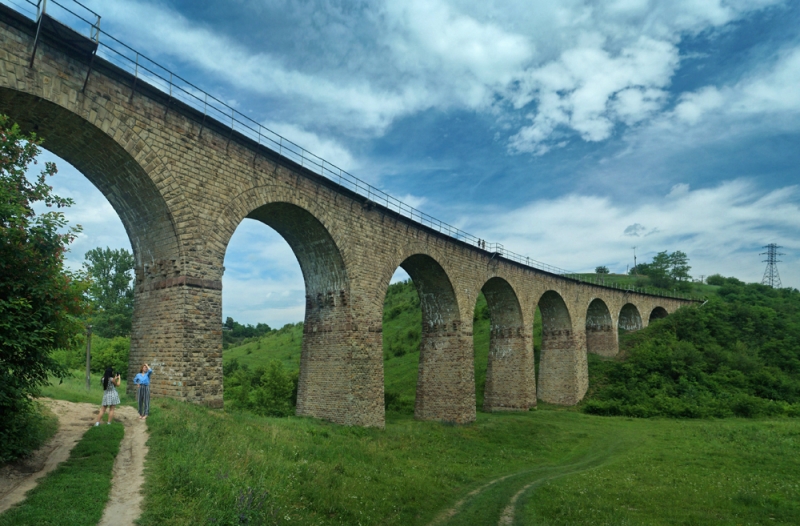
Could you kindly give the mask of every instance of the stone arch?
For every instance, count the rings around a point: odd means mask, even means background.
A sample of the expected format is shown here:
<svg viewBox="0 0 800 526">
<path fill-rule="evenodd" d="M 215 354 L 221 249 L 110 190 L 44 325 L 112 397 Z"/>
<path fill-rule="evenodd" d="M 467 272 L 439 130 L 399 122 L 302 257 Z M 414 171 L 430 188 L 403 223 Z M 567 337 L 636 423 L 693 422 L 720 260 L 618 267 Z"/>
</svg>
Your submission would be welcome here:
<svg viewBox="0 0 800 526">
<path fill-rule="evenodd" d="M 633 331 L 640 330 L 643 326 L 642 319 L 638 309 L 633 303 L 627 303 L 621 308 L 618 320 L 618 328 L 628 331 Z"/>
<path fill-rule="evenodd" d="M 71 109 L 26 92 L 0 87 L 0 112 L 6 114 L 25 131 L 34 132 L 44 139 L 45 148 L 68 162 L 84 175 L 107 199 L 119 216 L 130 240 L 138 269 L 144 271 L 144 266 L 160 265 L 166 260 L 182 265 L 182 244 L 174 223 L 172 208 L 184 201 L 179 189 L 169 189 L 172 177 L 167 168 L 150 149 L 123 121 L 115 120 L 114 137 L 76 112 L 78 108 Z M 147 170 L 140 164 L 139 159 L 147 159 Z"/>
<path fill-rule="evenodd" d="M 317 210 L 298 199 L 287 200 L 287 196 L 276 195 L 267 188 L 256 188 L 237 196 L 217 219 L 221 224 L 216 236 L 226 247 L 235 229 L 231 226 L 235 220 L 252 219 L 271 227 L 288 243 L 300 265 L 305 285 L 305 313 L 296 411 L 298 415 L 312 416 L 350 425 L 384 426 L 383 406 L 382 355 L 360 347 L 351 307 L 351 284 L 348 267 L 339 242 L 334 238 L 335 232 Z"/>
<path fill-rule="evenodd" d="M 538 303 L 541 312 L 543 328 L 542 335 L 542 345 L 539 370 L 538 389 L 539 399 L 549 403 L 564 405 L 574 405 L 582 399 L 588 387 L 588 369 L 583 335 L 574 331 L 572 318 L 564 300 L 558 292 L 550 290 L 542 295 Z"/>
<path fill-rule="evenodd" d="M 222 404 L 215 384 L 184 386 L 184 370 L 172 365 L 180 361 L 187 369 L 204 369 L 216 360 L 203 353 L 186 360 L 182 353 L 187 327 L 191 322 L 185 316 L 186 299 L 182 292 L 186 284 L 185 247 L 174 220 L 175 211 L 183 208 L 184 198 L 169 169 L 125 120 L 114 117 L 88 97 L 78 104 L 78 98 L 62 96 L 70 91 L 67 86 L 59 92 L 61 104 L 47 99 L 40 72 L 32 71 L 30 81 L 23 87 L 32 87 L 36 94 L 0 86 L 0 110 L 27 132 L 34 132 L 44 139 L 44 147 L 76 168 L 104 195 L 120 218 L 130 241 L 136 265 L 135 272 L 134 305 L 128 371 L 131 378 L 143 362 L 152 363 L 157 373 L 153 381 L 153 393 L 208 403 L 213 406 Z"/>
<path fill-rule="evenodd" d="M 504 278 L 492 277 L 485 283 L 481 289 L 486 299 L 491 321 L 489 354 L 487 364 L 483 410 L 490 411 L 526 410 L 536 405 L 536 396 L 532 338 L 525 326 L 522 310 L 516 293 L 513 288 Z"/>
<path fill-rule="evenodd" d="M 307 212 L 327 233 L 344 265 L 344 268 L 352 268 L 352 262 L 349 257 L 347 235 L 330 216 L 328 210 L 305 196 L 279 185 L 270 184 L 250 187 L 231 198 L 228 202 L 210 222 L 210 228 L 204 235 L 205 253 L 208 257 L 220 261 L 224 260 L 228 243 L 243 219 L 257 219 L 251 215 L 259 208 L 272 204 L 281 204 L 292 205 Z"/>
<path fill-rule="evenodd" d="M 614 356 L 618 353 L 618 335 L 613 326 L 613 321 L 609 310 L 605 302 L 599 298 L 595 298 L 588 306 L 586 318 L 586 342 L 587 352 L 609 357 Z"/>
<path fill-rule="evenodd" d="M 652 309 L 648 319 L 648 324 L 655 320 L 664 318 L 668 316 L 668 311 L 664 308 L 660 306 L 657 306 Z"/>
<path fill-rule="evenodd" d="M 455 291 L 449 276 L 440 263 L 430 255 L 418 253 L 407 257 L 398 265 L 408 273 L 416 287 L 422 310 L 422 324 L 419 365 L 415 405 L 415 418 L 423 420 L 438 420 L 462 423 L 475 420 L 474 372 L 470 352 L 466 353 L 461 328 L 462 324 L 459 306 Z"/>
</svg>

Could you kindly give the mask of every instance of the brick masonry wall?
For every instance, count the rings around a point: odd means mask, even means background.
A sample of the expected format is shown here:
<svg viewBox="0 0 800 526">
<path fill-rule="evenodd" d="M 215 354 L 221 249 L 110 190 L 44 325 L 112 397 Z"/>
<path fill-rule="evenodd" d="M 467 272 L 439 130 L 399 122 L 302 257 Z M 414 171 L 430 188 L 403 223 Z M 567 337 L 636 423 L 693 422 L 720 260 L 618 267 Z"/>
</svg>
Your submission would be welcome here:
<svg viewBox="0 0 800 526">
<path fill-rule="evenodd" d="M 222 407 L 222 279 L 226 247 L 237 226 L 247 217 L 265 223 L 281 233 L 296 254 L 306 282 L 306 311 L 297 412 L 349 425 L 384 426 L 382 326 L 383 303 L 390 278 L 400 265 L 409 272 L 418 289 L 423 310 L 423 325 L 415 415 L 419 418 L 465 423 L 476 419 L 472 331 L 473 308 L 481 290 L 486 294 L 492 320 L 486 410 L 524 410 L 536 404 L 537 387 L 533 372 L 532 324 L 537 304 L 543 310 L 544 336 L 537 397 L 552 403 L 575 404 L 585 395 L 587 384 L 586 348 L 616 354 L 616 326 L 630 324 L 630 304 L 640 314 L 640 325 L 646 325 L 652 314 L 672 312 L 685 302 L 583 284 L 515 264 L 416 225 L 299 167 L 234 134 L 210 126 L 161 96 L 132 90 L 133 79 L 98 62 L 83 94 L 87 60 L 72 58 L 44 41 L 39 47 L 33 68 L 28 68 L 33 38 L 26 24 L 0 18 L 0 111 L 46 139 L 45 147 L 77 167 L 106 195 L 128 231 L 136 260 L 135 308 L 129 369 L 134 373 L 145 360 L 154 367 L 153 394 Z M 609 311 L 598 332 L 615 335 L 598 345 L 596 316 L 589 312 L 593 301 L 600 299 Z"/>
</svg>

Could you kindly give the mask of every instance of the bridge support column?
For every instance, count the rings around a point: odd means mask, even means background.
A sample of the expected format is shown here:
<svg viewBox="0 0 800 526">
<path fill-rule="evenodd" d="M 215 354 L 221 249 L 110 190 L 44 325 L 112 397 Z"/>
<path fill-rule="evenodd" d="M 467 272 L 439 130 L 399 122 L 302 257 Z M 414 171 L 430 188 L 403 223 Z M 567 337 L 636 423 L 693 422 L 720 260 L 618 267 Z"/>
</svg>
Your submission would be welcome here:
<svg viewBox="0 0 800 526">
<path fill-rule="evenodd" d="M 575 405 L 582 399 L 588 388 L 588 368 L 585 347 L 585 340 L 577 333 L 571 329 L 560 329 L 550 330 L 544 329 L 542 337 L 542 346 L 539 372 L 539 399 L 545 402 L 562 405 Z"/>
<path fill-rule="evenodd" d="M 296 414 L 315 417 L 346 425 L 384 427 L 384 416 L 381 333 L 369 329 L 370 325 L 353 319 L 346 293 L 341 290 L 336 293 L 318 294 L 314 297 L 307 296 Z"/>
<path fill-rule="evenodd" d="M 148 363 L 154 370 L 151 387 L 153 395 L 169 397 L 219 408 L 223 406 L 222 389 L 221 281 L 189 277 L 175 272 L 175 260 L 155 264 L 136 271 L 137 278 L 128 375 L 131 380 L 144 362 Z M 128 394 L 134 394 L 134 384 L 130 381 L 127 388 Z"/>
<path fill-rule="evenodd" d="M 601 356 L 610 357 L 616 356 L 619 350 L 618 336 L 612 325 L 588 325 L 586 329 L 586 339 L 587 351 Z"/>
<path fill-rule="evenodd" d="M 536 405 L 536 395 L 534 365 L 532 346 L 532 331 L 523 327 L 506 327 L 493 325 L 490 335 L 490 346 L 487 367 L 483 410 L 488 412 L 524 410 Z"/>
<path fill-rule="evenodd" d="M 451 322 L 451 324 L 440 324 L 426 327 L 424 322 L 421 344 L 415 407 L 415 418 L 422 420 L 437 420 L 458 423 L 466 423 L 474 421 L 476 417 L 473 354 L 471 341 L 462 334 L 460 322 Z"/>
</svg>

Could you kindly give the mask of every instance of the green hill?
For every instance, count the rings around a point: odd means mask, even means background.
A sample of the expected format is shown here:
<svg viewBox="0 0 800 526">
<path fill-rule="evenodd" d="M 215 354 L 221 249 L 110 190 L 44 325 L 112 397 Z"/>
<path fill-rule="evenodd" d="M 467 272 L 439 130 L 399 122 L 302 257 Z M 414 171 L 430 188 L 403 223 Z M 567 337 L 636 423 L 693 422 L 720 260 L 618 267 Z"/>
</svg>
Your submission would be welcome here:
<svg viewBox="0 0 800 526">
<path fill-rule="evenodd" d="M 607 415 L 689 417 L 765 416 L 780 415 L 800 416 L 800 293 L 795 289 L 774 289 L 758 284 L 745 284 L 737 279 L 714 276 L 708 279 L 717 287 L 705 305 L 684 308 L 638 332 L 621 335 L 621 355 L 609 361 L 590 355 L 590 390 L 582 407 L 585 412 Z"/>
<path fill-rule="evenodd" d="M 419 360 L 419 347 L 421 334 L 422 314 L 416 288 L 410 280 L 389 285 L 384 304 L 383 331 L 384 378 L 388 410 L 408 414 L 413 413 Z M 229 348 L 223 352 L 223 361 L 227 371 L 231 371 L 231 364 L 235 359 L 237 366 L 246 366 L 251 370 L 265 368 L 274 360 L 281 362 L 286 372 L 291 374 L 298 371 L 302 341 L 303 323 L 289 324 L 278 330 L 250 340 L 238 346 Z M 477 407 L 482 407 L 489 343 L 489 315 L 485 299 L 481 293 L 476 303 L 474 314 L 474 340 Z M 534 327 L 534 338 L 537 356 L 541 341 L 541 319 L 537 308 Z"/>
</svg>

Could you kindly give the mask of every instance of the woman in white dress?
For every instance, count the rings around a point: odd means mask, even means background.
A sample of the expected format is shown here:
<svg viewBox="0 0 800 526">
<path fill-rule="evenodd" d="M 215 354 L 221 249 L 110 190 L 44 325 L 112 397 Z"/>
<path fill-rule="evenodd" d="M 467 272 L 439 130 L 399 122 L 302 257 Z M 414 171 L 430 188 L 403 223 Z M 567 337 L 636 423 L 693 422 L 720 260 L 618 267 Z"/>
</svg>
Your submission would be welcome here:
<svg viewBox="0 0 800 526">
<path fill-rule="evenodd" d="M 115 406 L 120 404 L 120 399 L 115 387 L 120 385 L 120 374 L 114 376 L 111 367 L 105 369 L 104 375 L 101 381 L 104 391 L 101 408 L 94 426 L 99 426 L 103 415 L 108 407 L 108 420 L 107 424 L 112 424 Z"/>
</svg>

